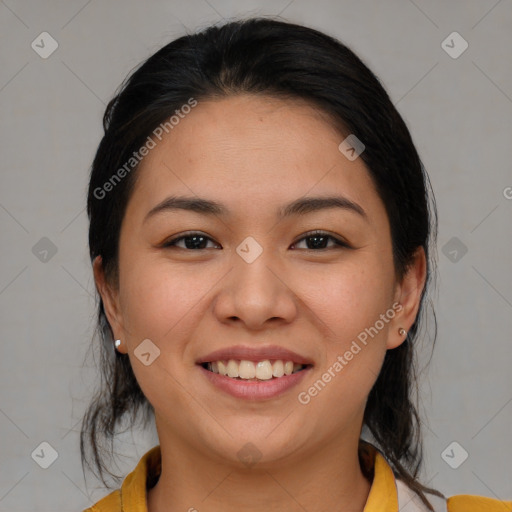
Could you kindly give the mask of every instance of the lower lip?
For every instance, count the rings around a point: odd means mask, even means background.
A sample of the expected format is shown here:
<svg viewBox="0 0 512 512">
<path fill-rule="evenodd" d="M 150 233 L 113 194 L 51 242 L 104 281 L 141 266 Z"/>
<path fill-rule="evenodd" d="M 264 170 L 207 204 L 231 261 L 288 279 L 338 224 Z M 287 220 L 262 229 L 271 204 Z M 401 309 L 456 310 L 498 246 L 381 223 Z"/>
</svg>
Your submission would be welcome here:
<svg viewBox="0 0 512 512">
<path fill-rule="evenodd" d="M 293 374 L 258 382 L 259 381 L 251 381 L 237 380 L 208 370 L 199 365 L 199 368 L 210 382 L 222 390 L 235 397 L 251 400 L 260 400 L 274 398 L 284 393 L 293 387 L 299 384 L 311 368 L 310 366 L 298 372 Z"/>
</svg>

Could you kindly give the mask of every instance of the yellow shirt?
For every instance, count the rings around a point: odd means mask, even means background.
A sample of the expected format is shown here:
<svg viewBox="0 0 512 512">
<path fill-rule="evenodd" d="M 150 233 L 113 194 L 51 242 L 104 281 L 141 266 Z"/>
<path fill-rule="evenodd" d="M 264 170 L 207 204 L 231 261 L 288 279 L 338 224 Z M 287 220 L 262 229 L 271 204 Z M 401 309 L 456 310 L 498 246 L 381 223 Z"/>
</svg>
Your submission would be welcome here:
<svg viewBox="0 0 512 512">
<path fill-rule="evenodd" d="M 124 478 L 121 488 L 112 492 L 82 512 L 147 512 L 147 504 L 146 500 L 147 490 L 156 484 L 161 471 L 161 457 L 160 446 L 157 445 L 143 455 L 134 470 Z M 374 472 L 370 492 L 363 512 L 398 512 L 399 493 L 398 489 L 406 489 L 401 481 L 397 481 L 390 466 L 379 450 L 365 441 L 361 441 L 359 454 L 365 471 Z M 485 497 L 469 495 L 458 495 L 447 498 L 441 509 L 450 512 L 512 512 L 512 501 L 502 501 Z M 410 499 L 401 493 L 401 505 L 400 510 L 408 510 Z M 433 495 L 427 494 L 429 500 Z"/>
</svg>

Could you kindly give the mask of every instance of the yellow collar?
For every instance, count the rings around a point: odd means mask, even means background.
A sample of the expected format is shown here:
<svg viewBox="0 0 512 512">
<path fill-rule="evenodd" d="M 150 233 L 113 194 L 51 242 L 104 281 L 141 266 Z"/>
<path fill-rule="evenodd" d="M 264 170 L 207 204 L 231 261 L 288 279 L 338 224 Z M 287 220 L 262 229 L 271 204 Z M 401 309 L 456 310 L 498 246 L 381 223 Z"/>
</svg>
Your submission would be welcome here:
<svg viewBox="0 0 512 512">
<path fill-rule="evenodd" d="M 365 441 L 359 440 L 359 456 L 362 470 L 372 483 L 365 507 L 363 512 L 395 512 L 398 508 L 398 501 L 397 490 L 395 482 L 395 477 L 391 468 L 384 457 L 376 447 Z"/>
<path fill-rule="evenodd" d="M 156 484 L 161 472 L 161 453 L 160 448 L 158 444 L 143 455 L 135 468 L 125 479 L 120 489 L 115 490 L 87 509 L 83 512 L 147 512 L 147 490 Z M 391 467 L 378 449 L 366 441 L 360 440 L 358 453 L 362 471 L 371 483 L 370 492 L 363 512 L 396 512 L 398 508 L 398 487 L 405 489 L 404 485 L 398 485 L 400 481 L 396 480 Z M 469 495 L 456 495 L 448 498 L 446 502 L 442 502 L 436 509 L 451 512 L 499 512 L 512 511 L 512 501 L 503 501 L 485 497 Z M 407 500 L 401 510 L 410 510 L 407 506 L 410 499 L 404 493 L 401 498 Z"/>
<path fill-rule="evenodd" d="M 397 492 L 394 475 L 390 466 L 380 452 L 371 444 L 361 440 L 359 446 L 360 461 L 364 472 L 373 481 L 365 507 L 363 512 L 395 512 L 398 508 Z M 119 495 L 122 512 L 147 512 L 147 490 L 155 484 L 161 472 L 161 455 L 160 446 L 157 445 L 144 454 L 135 468 L 124 480 Z M 114 493 L 103 499 L 109 499 L 108 508 L 102 508 L 101 500 L 97 505 L 97 510 L 109 512 L 111 502 L 113 506 Z"/>
</svg>

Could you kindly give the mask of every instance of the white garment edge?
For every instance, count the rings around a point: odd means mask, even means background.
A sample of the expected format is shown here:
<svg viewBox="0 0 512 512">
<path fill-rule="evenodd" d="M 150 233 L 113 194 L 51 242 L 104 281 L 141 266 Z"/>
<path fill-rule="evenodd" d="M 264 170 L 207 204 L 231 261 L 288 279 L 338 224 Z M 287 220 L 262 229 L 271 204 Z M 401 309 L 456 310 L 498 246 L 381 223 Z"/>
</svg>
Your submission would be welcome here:
<svg viewBox="0 0 512 512">
<path fill-rule="evenodd" d="M 395 482 L 397 490 L 398 504 L 398 512 L 430 512 L 429 510 L 416 493 L 408 487 L 406 483 L 395 477 Z M 429 493 L 425 493 L 428 500 L 434 508 L 435 512 L 447 512 L 447 500 L 438 496 Z"/>
</svg>

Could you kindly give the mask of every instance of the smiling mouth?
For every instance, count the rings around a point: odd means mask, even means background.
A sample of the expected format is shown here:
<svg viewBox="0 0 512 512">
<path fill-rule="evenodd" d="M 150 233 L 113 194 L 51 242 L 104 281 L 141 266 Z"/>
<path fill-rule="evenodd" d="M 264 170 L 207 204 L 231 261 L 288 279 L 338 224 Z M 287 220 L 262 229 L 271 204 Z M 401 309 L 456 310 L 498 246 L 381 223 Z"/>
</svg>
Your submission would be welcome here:
<svg viewBox="0 0 512 512">
<path fill-rule="evenodd" d="M 202 367 L 207 370 L 236 380 L 253 381 L 264 381 L 273 380 L 297 373 L 312 366 L 311 364 L 304 365 L 288 360 L 270 360 L 268 359 L 261 361 L 237 360 L 232 359 L 228 360 L 224 360 L 200 363 Z"/>
</svg>

